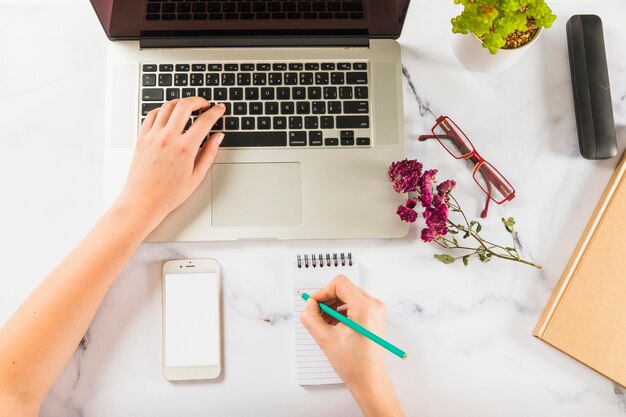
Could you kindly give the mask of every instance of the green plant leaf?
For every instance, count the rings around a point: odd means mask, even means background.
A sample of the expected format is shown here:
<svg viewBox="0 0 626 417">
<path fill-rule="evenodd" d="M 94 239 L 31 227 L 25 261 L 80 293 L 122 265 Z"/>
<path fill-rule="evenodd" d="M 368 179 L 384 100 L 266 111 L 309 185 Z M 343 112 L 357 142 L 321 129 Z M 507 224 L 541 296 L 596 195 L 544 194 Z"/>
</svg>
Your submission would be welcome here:
<svg viewBox="0 0 626 417">
<path fill-rule="evenodd" d="M 455 234 L 455 235 L 458 234 L 458 231 L 453 229 L 449 229 L 448 232 L 448 233 Z"/>
<path fill-rule="evenodd" d="M 449 255 L 445 254 L 435 254 L 434 257 L 445 264 L 450 264 L 454 263 L 455 259 L 455 258 Z"/>
<path fill-rule="evenodd" d="M 467 267 L 469 263 L 469 261 L 470 255 L 466 255 L 462 258 L 464 266 Z"/>
<path fill-rule="evenodd" d="M 452 237 L 453 241 L 456 246 L 459 246 L 459 244 L 456 238 L 454 237 Z"/>
<path fill-rule="evenodd" d="M 509 217 L 509 218 L 505 220 L 506 219 L 502 218 L 502 221 L 505 227 L 505 228 L 509 233 L 513 233 L 514 229 L 515 221 L 513 217 Z"/>
<path fill-rule="evenodd" d="M 476 233 L 479 233 L 482 229 L 482 225 L 478 222 L 476 222 Z"/>
</svg>

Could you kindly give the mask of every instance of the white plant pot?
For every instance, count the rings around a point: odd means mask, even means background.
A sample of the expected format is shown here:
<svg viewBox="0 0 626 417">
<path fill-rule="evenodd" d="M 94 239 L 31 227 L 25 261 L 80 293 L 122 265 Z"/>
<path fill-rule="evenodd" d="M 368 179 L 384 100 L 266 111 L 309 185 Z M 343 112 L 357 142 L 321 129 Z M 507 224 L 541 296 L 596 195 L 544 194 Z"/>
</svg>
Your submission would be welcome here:
<svg viewBox="0 0 626 417">
<path fill-rule="evenodd" d="M 470 33 L 466 34 L 453 34 L 452 47 L 453 51 L 459 60 L 470 70 L 489 73 L 500 72 L 510 67 L 522 57 L 543 31 L 541 26 L 535 35 L 529 42 L 522 46 L 514 49 L 499 49 L 496 54 L 491 54 L 488 49 L 484 48 L 481 41 L 474 35 Z"/>
</svg>

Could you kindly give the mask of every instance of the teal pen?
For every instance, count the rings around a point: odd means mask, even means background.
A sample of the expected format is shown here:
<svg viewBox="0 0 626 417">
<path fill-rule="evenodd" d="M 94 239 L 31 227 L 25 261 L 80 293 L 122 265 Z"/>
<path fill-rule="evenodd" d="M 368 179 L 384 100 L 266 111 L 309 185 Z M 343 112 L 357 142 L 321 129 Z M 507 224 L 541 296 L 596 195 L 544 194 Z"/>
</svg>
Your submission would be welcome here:
<svg viewBox="0 0 626 417">
<path fill-rule="evenodd" d="M 321 310 L 337 320 L 341 322 L 357 332 L 378 344 L 397 356 L 403 359 L 406 359 L 407 355 L 404 351 L 371 332 L 362 326 L 321 302 L 317 302 Z M 305 301 L 309 299 L 310 295 L 306 293 L 302 293 L 302 297 Z"/>
</svg>

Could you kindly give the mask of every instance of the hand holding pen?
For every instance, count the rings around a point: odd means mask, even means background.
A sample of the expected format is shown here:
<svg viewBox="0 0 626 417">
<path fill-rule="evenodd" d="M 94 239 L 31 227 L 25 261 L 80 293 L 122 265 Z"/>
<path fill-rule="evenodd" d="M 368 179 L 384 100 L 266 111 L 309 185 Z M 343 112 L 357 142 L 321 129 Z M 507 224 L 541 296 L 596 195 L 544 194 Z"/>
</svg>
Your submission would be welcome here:
<svg viewBox="0 0 626 417">
<path fill-rule="evenodd" d="M 338 374 L 346 384 L 361 407 L 365 416 L 403 416 L 402 412 L 387 372 L 385 361 L 385 350 L 350 327 L 323 313 L 316 301 L 322 302 L 332 309 L 343 312 L 354 321 L 378 336 L 384 337 L 386 312 L 384 304 L 356 286 L 344 276 L 338 276 L 323 289 L 311 295 L 311 299 L 307 303 L 300 320 L 324 352 Z"/>
</svg>

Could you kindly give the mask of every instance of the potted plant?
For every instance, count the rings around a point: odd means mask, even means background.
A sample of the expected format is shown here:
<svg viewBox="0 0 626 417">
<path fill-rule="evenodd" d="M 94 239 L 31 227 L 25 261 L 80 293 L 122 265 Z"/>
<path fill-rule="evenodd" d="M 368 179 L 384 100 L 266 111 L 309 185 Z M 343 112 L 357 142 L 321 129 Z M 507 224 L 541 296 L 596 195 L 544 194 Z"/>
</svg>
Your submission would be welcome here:
<svg viewBox="0 0 626 417">
<path fill-rule="evenodd" d="M 463 12 L 452 19 L 452 28 L 454 33 L 463 35 L 455 35 L 453 42 L 453 50 L 461 62 L 470 69 L 483 72 L 495 72 L 503 70 L 509 67 L 521 57 L 538 37 L 544 28 L 549 28 L 556 17 L 544 0 L 454 0 L 456 4 L 462 4 L 464 8 Z"/>
</svg>

